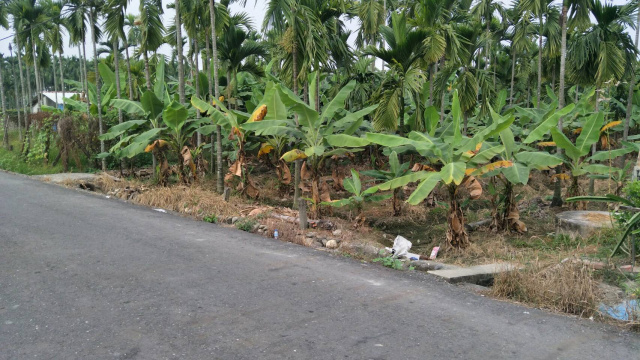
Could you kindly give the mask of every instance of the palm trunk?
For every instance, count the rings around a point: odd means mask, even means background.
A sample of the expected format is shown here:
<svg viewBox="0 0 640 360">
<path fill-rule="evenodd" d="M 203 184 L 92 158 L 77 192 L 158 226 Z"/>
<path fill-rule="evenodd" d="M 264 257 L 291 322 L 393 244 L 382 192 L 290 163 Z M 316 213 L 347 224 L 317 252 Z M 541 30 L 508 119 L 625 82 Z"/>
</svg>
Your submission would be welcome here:
<svg viewBox="0 0 640 360">
<path fill-rule="evenodd" d="M 25 64 L 27 85 L 29 94 L 28 93 L 27 103 L 29 108 L 29 112 L 31 115 L 32 111 L 32 105 L 33 93 L 31 83 L 31 78 L 30 71 L 27 64 Z M 30 120 L 28 116 L 25 122 L 25 135 L 28 130 L 29 124 L 29 120 Z"/>
<path fill-rule="evenodd" d="M 213 96 L 213 85 L 211 71 L 211 63 L 207 60 L 211 58 L 210 45 L 210 41 L 209 34 L 205 31 L 206 53 L 206 57 L 207 61 L 203 60 L 203 67 L 206 67 L 206 70 L 208 82 L 208 86 L 209 102 Z M 215 135 L 211 133 L 210 141 L 212 145 L 210 149 L 210 170 L 209 168 L 210 173 L 213 173 L 214 159 L 214 149 L 213 145 L 215 141 Z"/>
<path fill-rule="evenodd" d="M 399 128 L 398 130 L 400 137 L 404 137 L 404 127 L 405 123 L 404 118 L 404 108 L 405 104 L 404 95 L 404 83 L 405 82 L 401 81 L 400 86 L 401 91 L 400 92 L 400 99 L 399 105 L 400 103 L 399 116 Z"/>
<path fill-rule="evenodd" d="M 82 49 L 80 45 L 78 43 L 78 54 L 79 64 L 82 69 L 82 60 L 83 58 L 82 53 Z M 84 86 L 85 82 L 84 77 L 84 70 L 83 72 L 81 68 L 80 75 L 80 81 L 82 85 L 82 90 L 80 91 L 84 91 Z M 86 96 L 86 93 L 83 95 Z"/>
<path fill-rule="evenodd" d="M 150 75 L 150 71 L 148 53 L 145 49 L 145 51 L 143 51 L 143 58 L 145 70 L 145 77 L 147 89 L 148 91 L 152 91 Z"/>
<path fill-rule="evenodd" d="M 179 94 L 179 99 L 182 104 L 186 103 L 185 94 L 185 80 L 184 75 L 183 52 L 182 35 L 181 22 L 180 1 L 178 0 L 175 3 L 175 20 L 177 43 L 178 72 Z"/>
<path fill-rule="evenodd" d="M 64 86 L 64 77 L 62 61 L 62 52 L 63 51 L 59 50 L 59 65 L 60 75 L 60 79 L 61 87 L 60 85 L 62 97 L 63 109 L 64 110 L 65 89 Z"/>
<path fill-rule="evenodd" d="M 542 72 L 542 28 L 543 22 L 542 13 L 539 17 L 540 25 L 540 32 L 538 42 L 539 42 L 538 57 L 538 72 L 537 77 L 538 75 L 537 96 L 537 108 L 540 108 L 541 100 L 541 94 Z"/>
<path fill-rule="evenodd" d="M 314 95 L 315 99 L 315 103 L 316 111 L 319 112 L 320 112 L 320 75 L 319 77 L 320 72 L 319 68 L 317 68 L 316 75 L 316 90 Z"/>
<path fill-rule="evenodd" d="M 55 55 L 52 55 L 52 65 L 54 84 L 54 96 L 56 105 L 56 109 L 58 105 L 58 94 L 57 87 L 58 89 L 57 83 L 57 79 L 55 61 Z M 54 54 L 55 54 L 53 51 L 51 52 Z"/>
<path fill-rule="evenodd" d="M 116 92 L 116 98 L 121 100 L 121 89 L 119 69 L 119 57 L 118 40 L 114 39 L 113 43 L 114 61 L 115 70 Z M 118 107 L 118 122 L 120 125 L 123 121 L 123 117 L 122 110 Z M 121 160 L 120 172 L 122 175 L 122 169 L 126 167 L 125 160 L 123 157 Z M 120 139 L 123 139 L 124 135 L 120 135 Z"/>
<path fill-rule="evenodd" d="M 92 31 L 92 42 L 94 57 L 93 62 L 94 60 L 96 91 L 96 104 L 98 115 L 99 134 L 102 135 L 103 133 L 103 119 L 102 115 L 101 94 L 101 82 L 100 76 L 98 70 L 98 56 L 96 46 L 96 42 L 97 40 L 95 31 L 94 14 L 89 10 L 89 15 L 90 23 Z M 105 144 L 104 140 L 100 140 L 100 148 L 102 153 L 106 152 Z M 101 162 L 102 171 L 106 171 L 106 160 L 104 157 Z"/>
<path fill-rule="evenodd" d="M 431 106 L 433 103 L 433 98 L 434 84 L 435 76 L 437 72 L 437 62 L 435 62 L 432 66 L 430 79 L 429 88 L 429 97 L 428 106 Z"/>
<path fill-rule="evenodd" d="M 8 125 L 9 120 L 6 109 L 6 103 L 4 89 L 4 84 L 2 76 L 2 62 L 4 62 L 4 59 L 0 59 L 0 95 L 2 108 L 3 128 L 3 144 L 5 148 L 9 148 Z"/>
<path fill-rule="evenodd" d="M 512 106 L 513 104 L 513 98 L 515 79 L 515 75 L 516 57 L 516 53 L 515 49 L 512 49 L 513 54 L 512 55 L 512 70 L 511 74 L 510 93 L 510 100 L 509 105 Z"/>
<path fill-rule="evenodd" d="M 19 138 L 21 141 L 22 137 L 21 117 L 21 113 L 20 109 L 22 107 L 18 104 L 20 103 L 18 79 L 17 79 L 15 71 L 15 67 L 12 63 L 11 66 L 11 70 L 12 76 L 14 80 L 14 87 L 15 105 L 17 113 L 18 119 L 18 126 Z"/>
<path fill-rule="evenodd" d="M 134 98 L 133 84 L 131 70 L 130 59 L 128 49 L 128 44 L 126 38 L 125 40 L 125 50 L 126 62 L 128 78 L 129 96 L 129 98 L 132 102 Z"/>
<path fill-rule="evenodd" d="M 600 90 L 599 86 L 596 86 L 595 112 L 599 112 L 600 98 Z M 589 195 L 592 196 L 594 195 L 595 187 L 595 182 L 593 177 L 592 176 L 589 180 Z M 593 143 L 591 149 L 591 154 L 592 156 L 596 153 L 597 149 L 597 142 Z M 590 162 L 594 163 L 594 160 Z"/>
<path fill-rule="evenodd" d="M 626 116 L 625 119 L 623 137 L 623 141 L 627 141 L 629 132 L 631 113 L 632 115 L 632 104 L 633 96 L 635 85 L 635 81 L 637 73 L 635 63 L 632 66 L 632 75 L 629 84 L 629 88 L 627 100 Z M 638 7 L 637 22 L 636 27 L 635 42 L 637 48 L 640 40 L 640 2 Z M 621 157 L 621 168 L 624 168 L 625 162 L 625 157 Z M 639 155 L 640 158 L 640 152 Z"/>
<path fill-rule="evenodd" d="M 86 39 L 84 33 L 82 38 L 83 62 L 84 84 L 83 83 L 87 104 L 87 114 L 90 114 L 90 108 L 91 102 L 88 90 L 88 73 L 87 69 L 86 50 Z"/>
<path fill-rule="evenodd" d="M 560 73 L 558 95 L 558 109 L 562 109 L 565 104 L 565 98 L 564 94 L 565 84 L 566 55 L 567 17 L 568 8 L 563 3 L 560 22 L 561 28 L 561 48 Z M 554 185 L 554 193 L 551 205 L 553 207 L 560 207 L 563 203 L 561 192 L 563 186 L 559 178 Z M 562 133 L 563 125 L 563 120 L 561 117 L 558 122 L 558 128 Z M 556 169 L 556 174 L 562 174 L 562 166 L 558 166 Z M 557 151 L 558 156 L 562 153 L 562 149 L 558 146 Z"/>
<path fill-rule="evenodd" d="M 196 97 L 200 98 L 200 93 L 199 70 L 199 63 L 198 59 L 199 51 L 198 44 L 197 40 L 194 40 L 194 51 L 195 55 L 194 57 L 195 77 L 195 81 Z M 197 136 L 197 146 L 199 147 L 202 143 L 202 136 L 198 131 Z M 200 120 L 200 112 L 196 110 L 196 118 Z M 197 157 L 201 158 L 201 156 Z"/>
<path fill-rule="evenodd" d="M 21 49 L 19 42 L 18 37 L 16 37 L 17 51 L 16 53 L 18 60 L 19 71 L 22 100 L 22 105 L 24 108 L 24 116 L 25 132 L 26 130 L 26 124 L 28 115 L 30 112 L 30 107 L 28 102 L 28 98 L 30 98 L 30 94 L 26 94 L 25 88 L 25 84 L 23 74 L 22 58 L 20 53 Z M 21 143 L 24 140 L 21 133 L 20 139 Z"/>
<path fill-rule="evenodd" d="M 36 90 L 38 93 L 37 95 L 39 107 L 40 110 L 42 103 L 42 90 L 40 87 L 39 78 L 39 74 L 37 60 L 37 52 L 35 44 L 35 35 L 33 32 L 33 28 L 32 31 L 32 46 L 34 69 L 34 73 L 36 81 Z"/>
<path fill-rule="evenodd" d="M 227 100 L 227 104 L 230 110 L 232 107 L 232 102 L 231 104 L 232 99 L 232 95 L 231 76 L 231 69 L 227 67 L 226 75 L 227 81 L 226 92 Z"/>
<path fill-rule="evenodd" d="M 215 0 L 209 0 L 211 28 L 212 52 L 214 91 L 214 95 L 217 100 L 219 97 L 218 74 L 218 61 L 216 28 L 215 17 Z M 220 125 L 217 125 L 216 130 L 216 189 L 219 194 L 222 194 L 224 190 L 224 181 L 222 171 L 222 145 L 221 134 L 222 130 Z"/>
</svg>

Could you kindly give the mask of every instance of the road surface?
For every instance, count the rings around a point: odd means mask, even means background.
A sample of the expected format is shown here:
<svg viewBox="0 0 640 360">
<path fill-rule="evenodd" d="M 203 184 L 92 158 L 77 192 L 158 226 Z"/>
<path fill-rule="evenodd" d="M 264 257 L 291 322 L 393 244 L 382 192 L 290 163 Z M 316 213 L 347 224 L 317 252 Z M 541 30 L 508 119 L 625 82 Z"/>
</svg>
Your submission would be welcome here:
<svg viewBox="0 0 640 360">
<path fill-rule="evenodd" d="M 475 295 L 421 273 L 396 271 L 319 251 L 140 207 L 115 200 L 0 172 L 0 359 L 457 359 L 639 359 L 640 336 L 599 323 L 553 314 Z"/>
</svg>

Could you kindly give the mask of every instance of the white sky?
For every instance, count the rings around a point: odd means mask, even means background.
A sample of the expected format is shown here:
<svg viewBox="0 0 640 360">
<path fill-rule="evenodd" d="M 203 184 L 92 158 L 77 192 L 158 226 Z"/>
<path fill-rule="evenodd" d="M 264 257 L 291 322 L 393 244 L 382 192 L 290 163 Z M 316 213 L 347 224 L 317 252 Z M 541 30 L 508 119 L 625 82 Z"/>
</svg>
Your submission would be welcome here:
<svg viewBox="0 0 640 360">
<path fill-rule="evenodd" d="M 247 6 L 244 8 L 237 4 L 230 5 L 230 9 L 232 14 L 242 11 L 247 12 L 253 20 L 254 25 L 257 29 L 261 29 L 266 7 L 268 0 L 247 0 Z M 167 26 L 173 23 L 175 12 L 171 9 L 167 9 L 167 4 L 174 1 L 163 0 L 164 13 L 163 18 L 163 23 Z M 78 56 L 78 48 L 70 48 L 68 45 L 68 37 L 65 35 L 65 54 L 68 56 Z M 6 56 L 9 56 L 8 46 L 12 39 L 5 39 L 0 41 L 0 52 Z M 356 35 L 355 35 L 358 25 L 356 20 L 345 22 L 348 29 L 353 31 L 354 33 L 350 39 L 352 45 Z M 127 12 L 133 14 L 138 14 L 139 0 L 131 0 L 129 4 Z M 0 29 L 0 40 L 12 34 L 12 32 L 4 29 Z M 164 54 L 170 54 L 171 50 L 168 45 L 163 45 L 159 51 Z M 623 0 L 603 0 L 617 4 L 623 4 L 628 1 Z M 497 0 L 507 6 L 511 6 L 511 0 Z M 92 52 L 91 47 L 87 46 L 87 56 L 91 58 Z"/>
</svg>

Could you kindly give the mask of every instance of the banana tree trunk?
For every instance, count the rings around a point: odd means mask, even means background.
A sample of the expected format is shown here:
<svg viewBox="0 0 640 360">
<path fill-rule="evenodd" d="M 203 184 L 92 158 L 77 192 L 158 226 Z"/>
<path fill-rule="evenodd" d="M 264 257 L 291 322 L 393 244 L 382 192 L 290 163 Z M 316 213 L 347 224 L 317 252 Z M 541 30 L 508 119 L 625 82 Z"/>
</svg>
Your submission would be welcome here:
<svg viewBox="0 0 640 360">
<path fill-rule="evenodd" d="M 96 86 L 96 104 L 98 115 L 99 134 L 103 136 L 103 119 L 102 115 L 101 94 L 101 81 L 100 76 L 98 70 L 98 57 L 96 45 L 97 40 L 95 30 L 95 21 L 93 12 L 89 10 L 89 15 L 90 23 L 92 31 L 92 42 L 94 57 L 95 80 Z M 106 159 L 102 157 L 101 161 L 101 165 L 102 171 L 106 171 Z M 106 150 L 104 140 L 100 140 L 100 149 L 103 154 Z"/>
<path fill-rule="evenodd" d="M 212 50 L 213 75 L 214 87 L 214 95 L 217 100 L 219 97 L 218 72 L 218 59 L 216 30 L 215 13 L 215 0 L 209 0 L 211 28 Z M 216 189 L 219 194 L 222 194 L 224 190 L 224 184 L 222 164 L 222 135 L 221 137 L 222 130 L 220 125 L 217 125 L 216 130 Z"/>
<path fill-rule="evenodd" d="M 469 244 L 468 235 L 464 226 L 464 216 L 457 198 L 457 185 L 453 184 L 448 185 L 449 195 L 449 206 L 450 204 L 448 215 L 448 228 L 446 233 L 446 237 L 449 245 L 454 248 L 459 249 L 465 248 Z"/>
</svg>

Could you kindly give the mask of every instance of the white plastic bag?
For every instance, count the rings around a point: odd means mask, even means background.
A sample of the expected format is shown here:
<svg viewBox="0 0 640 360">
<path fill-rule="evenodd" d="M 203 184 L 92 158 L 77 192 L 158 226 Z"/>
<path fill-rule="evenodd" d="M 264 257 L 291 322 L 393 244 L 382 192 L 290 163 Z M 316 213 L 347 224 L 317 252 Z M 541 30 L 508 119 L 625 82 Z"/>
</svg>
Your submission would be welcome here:
<svg viewBox="0 0 640 360">
<path fill-rule="evenodd" d="M 393 244 L 392 251 L 393 257 L 398 258 L 407 256 L 408 252 L 411 248 L 412 247 L 412 243 L 410 241 L 403 237 L 398 235 L 395 239 Z"/>
</svg>

